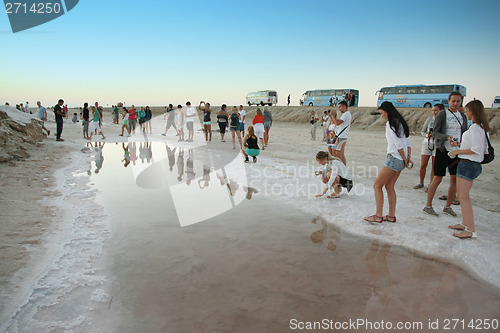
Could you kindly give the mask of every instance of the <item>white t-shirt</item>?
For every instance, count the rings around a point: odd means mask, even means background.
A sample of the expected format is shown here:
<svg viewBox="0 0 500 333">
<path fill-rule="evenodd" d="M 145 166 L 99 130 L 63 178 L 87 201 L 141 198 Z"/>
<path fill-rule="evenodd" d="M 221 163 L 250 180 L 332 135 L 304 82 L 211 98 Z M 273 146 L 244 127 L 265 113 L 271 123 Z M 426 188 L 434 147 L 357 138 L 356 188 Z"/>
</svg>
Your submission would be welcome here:
<svg viewBox="0 0 500 333">
<path fill-rule="evenodd" d="M 460 142 L 461 136 L 461 128 L 463 120 L 462 116 L 460 112 L 456 112 L 452 113 L 449 109 L 446 112 L 446 127 L 445 134 L 448 136 L 452 136 Z M 449 140 L 446 140 L 445 147 L 447 151 L 457 150 L 462 149 L 459 147 L 451 147 Z"/>
<path fill-rule="evenodd" d="M 347 139 L 350 128 L 350 125 L 352 117 L 351 112 L 347 111 L 341 114 L 340 120 L 343 120 L 343 123 L 337 126 L 335 133 L 340 138 L 342 138 Z M 338 134 L 342 131 L 343 131 L 340 135 Z M 346 128 L 345 130 L 343 129 Z"/>
<path fill-rule="evenodd" d="M 352 180 L 352 178 L 349 172 L 346 167 L 341 161 L 337 160 L 333 160 L 328 162 L 329 166 L 328 171 L 332 170 L 331 171 L 331 175 L 329 180 L 327 184 L 326 183 L 327 188 L 331 188 L 335 179 L 337 175 L 347 180 Z"/>
<path fill-rule="evenodd" d="M 244 124 L 246 119 L 246 111 L 244 110 L 240 110 L 239 112 L 240 116 L 240 120 L 242 124 Z"/>
<path fill-rule="evenodd" d="M 186 110 L 186 122 L 194 122 L 194 119 L 196 115 L 196 109 L 193 107 L 188 107 Z"/>
<path fill-rule="evenodd" d="M 484 154 L 488 147 L 485 132 L 483 128 L 479 125 L 474 123 L 468 130 L 464 132 L 461 145 L 459 148 L 460 150 L 471 149 L 475 154 L 459 154 L 458 156 L 459 158 L 477 162 L 482 162 L 484 158 Z"/>
<path fill-rule="evenodd" d="M 398 150 L 403 148 L 405 157 L 408 155 L 408 147 L 411 147 L 411 143 L 409 139 L 405 137 L 403 127 L 400 123 L 399 133 L 402 133 L 402 138 L 398 137 L 395 132 L 391 128 L 389 123 L 387 120 L 386 125 L 386 129 L 385 134 L 388 144 L 387 153 L 400 160 L 403 160 Z"/>
</svg>

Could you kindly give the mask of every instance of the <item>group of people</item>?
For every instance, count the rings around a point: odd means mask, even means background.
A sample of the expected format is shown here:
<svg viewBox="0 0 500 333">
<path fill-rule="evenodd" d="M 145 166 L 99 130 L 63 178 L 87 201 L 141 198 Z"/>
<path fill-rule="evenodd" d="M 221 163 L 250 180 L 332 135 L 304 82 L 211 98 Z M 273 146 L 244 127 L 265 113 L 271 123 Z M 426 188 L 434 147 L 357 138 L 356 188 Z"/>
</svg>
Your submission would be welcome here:
<svg viewBox="0 0 500 333">
<path fill-rule="evenodd" d="M 422 131 L 424 138 L 421 152 L 422 166 L 420 172 L 420 183 L 413 188 L 417 189 L 424 188 L 425 169 L 432 155 L 433 168 L 427 194 L 427 204 L 422 211 L 433 216 L 438 216 L 432 205 L 437 188 L 448 170 L 450 177 L 450 184 L 443 212 L 454 217 L 458 216 L 451 207 L 457 196 L 462 212 L 463 223 L 448 226 L 455 231 L 452 236 L 462 239 L 476 237 L 472 204 L 469 193 L 474 181 L 482 172 L 482 163 L 490 145 L 488 135 L 490 129 L 482 101 L 474 100 L 466 104 L 461 112 L 463 97 L 457 90 L 448 95 L 449 109 L 442 104 L 436 104 L 433 108 L 433 116 L 425 121 Z M 412 169 L 410 133 L 408 124 L 392 103 L 387 101 L 382 103 L 378 109 L 382 118 L 386 121 L 385 132 L 387 143 L 387 159 L 373 185 L 376 205 L 376 213 L 363 219 L 369 222 L 377 223 L 388 222 L 396 223 L 396 196 L 395 185 L 403 169 Z M 326 167 L 316 173 L 326 185 L 326 190 L 319 197 L 333 189 L 332 197 L 338 197 L 341 187 L 352 186 L 352 179 L 346 169 L 345 157 L 339 146 L 345 147 L 347 135 L 343 141 L 340 132 L 350 125 L 351 117 L 345 116 L 347 112 L 346 102 L 340 102 L 339 107 L 342 116 L 338 119 L 335 111 L 324 112 L 323 126 L 327 127 L 325 133 L 329 152 L 321 151 L 316 156 L 317 162 Z M 389 210 L 387 215 L 383 214 L 384 193 L 382 188 L 386 188 Z M 312 112 L 310 121 L 313 126 L 320 120 Z M 329 127 L 335 125 L 333 133 L 328 135 Z M 315 137 L 311 129 L 311 137 Z"/>
</svg>

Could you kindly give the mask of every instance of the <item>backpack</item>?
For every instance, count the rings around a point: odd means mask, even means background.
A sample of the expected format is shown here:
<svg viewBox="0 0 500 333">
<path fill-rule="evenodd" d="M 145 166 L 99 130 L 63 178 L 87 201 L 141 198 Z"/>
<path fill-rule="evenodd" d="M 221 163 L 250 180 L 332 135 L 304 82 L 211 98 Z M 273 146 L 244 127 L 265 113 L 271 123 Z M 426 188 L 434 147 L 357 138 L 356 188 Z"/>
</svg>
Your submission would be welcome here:
<svg viewBox="0 0 500 333">
<path fill-rule="evenodd" d="M 236 127 L 239 126 L 239 118 L 237 114 L 233 113 L 231 116 L 231 121 L 230 126 Z"/>
<path fill-rule="evenodd" d="M 494 160 L 494 149 L 490 142 L 490 141 L 487 134 L 486 133 L 486 137 L 488 145 L 488 153 L 484 155 L 483 162 L 482 160 L 481 164 L 487 164 Z"/>
</svg>

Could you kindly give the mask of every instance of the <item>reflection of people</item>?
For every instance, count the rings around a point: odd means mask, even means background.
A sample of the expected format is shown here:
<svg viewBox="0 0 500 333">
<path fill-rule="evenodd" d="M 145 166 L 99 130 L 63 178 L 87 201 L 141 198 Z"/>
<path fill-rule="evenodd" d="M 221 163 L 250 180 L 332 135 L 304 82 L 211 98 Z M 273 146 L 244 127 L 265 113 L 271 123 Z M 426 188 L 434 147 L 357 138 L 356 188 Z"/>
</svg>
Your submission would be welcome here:
<svg viewBox="0 0 500 333">
<path fill-rule="evenodd" d="M 391 102 L 386 101 L 380 105 L 379 110 L 382 118 L 386 120 L 386 127 L 385 131 L 388 144 L 387 149 L 387 160 L 379 173 L 373 186 L 374 190 L 376 205 L 376 214 L 364 218 L 365 221 L 380 223 L 384 221 L 392 222 L 396 222 L 396 192 L 394 186 L 404 168 L 411 168 L 412 164 L 411 159 L 411 144 L 409 138 L 409 127 L 404 119 Z M 383 217 L 383 204 L 384 200 L 383 187 L 386 188 L 389 206 L 389 214 Z"/>
<path fill-rule="evenodd" d="M 175 164 L 175 152 L 177 148 L 171 149 L 169 147 L 166 143 L 165 145 L 167 150 L 167 154 L 169 165 L 169 170 L 172 171 Z"/>
<path fill-rule="evenodd" d="M 192 149 L 189 149 L 188 154 L 188 156 L 186 162 L 186 177 L 187 175 L 186 185 L 190 185 L 192 180 L 195 178 L 194 163 L 194 154 Z"/>
<path fill-rule="evenodd" d="M 122 147 L 124 151 L 124 159 L 121 161 L 124 162 L 124 167 L 127 167 L 130 163 L 130 154 L 128 148 L 129 144 L 127 143 L 126 147 L 124 142 L 122 142 Z"/>
<path fill-rule="evenodd" d="M 183 149 L 179 148 L 179 151 L 177 160 L 178 178 L 179 183 L 180 181 L 181 183 L 184 172 L 184 153 Z"/>
<path fill-rule="evenodd" d="M 483 161 L 485 152 L 488 146 L 487 139 L 487 133 L 490 129 L 487 117 L 482 102 L 478 100 L 473 100 L 465 106 L 466 115 L 473 123 L 468 130 L 464 132 L 459 150 L 450 151 L 448 155 L 451 157 L 458 156 L 460 160 L 457 167 L 457 192 L 461 207 L 463 223 L 449 227 L 461 231 L 452 235 L 460 239 L 467 238 L 476 238 L 472 203 L 469 194 L 469 193 L 475 179 L 481 174 L 482 170 L 481 162 Z"/>
<path fill-rule="evenodd" d="M 105 143 L 100 144 L 96 143 L 96 150 L 97 152 L 95 160 L 96 169 L 95 171 L 96 175 L 101 170 L 103 163 L 104 160 L 103 153 L 102 151 Z"/>
<path fill-rule="evenodd" d="M 210 177 L 210 173 L 211 169 L 210 164 L 209 164 L 205 162 L 203 164 L 203 176 L 202 178 L 198 180 L 198 182 L 200 189 L 201 189 L 205 188 L 209 186 Z M 202 185 L 203 181 L 205 183 Z"/>
<path fill-rule="evenodd" d="M 327 221 L 326 221 L 321 214 L 311 220 L 311 223 L 316 224 L 320 220 L 322 229 L 313 232 L 310 236 L 311 241 L 316 244 L 324 244 L 328 239 L 327 249 L 331 251 L 335 251 L 338 243 L 340 239 L 341 234 L 340 230 L 336 228 L 332 225 L 328 225 Z"/>
<path fill-rule="evenodd" d="M 332 194 L 327 196 L 327 198 L 338 198 L 340 194 L 341 187 L 345 187 L 349 193 L 352 188 L 353 184 L 352 179 L 345 165 L 338 158 L 331 156 L 328 152 L 324 151 L 317 152 L 316 158 L 317 162 L 323 166 L 325 169 L 315 172 L 316 175 L 321 175 L 321 180 L 326 186 L 322 194 L 315 195 L 316 197 L 320 197 L 326 194 L 330 189 L 334 191 Z"/>
<path fill-rule="evenodd" d="M 243 189 L 247 194 L 246 197 L 246 199 L 251 200 L 253 195 L 253 193 L 258 194 L 259 192 L 256 188 L 250 187 L 248 187 L 244 186 Z"/>
</svg>

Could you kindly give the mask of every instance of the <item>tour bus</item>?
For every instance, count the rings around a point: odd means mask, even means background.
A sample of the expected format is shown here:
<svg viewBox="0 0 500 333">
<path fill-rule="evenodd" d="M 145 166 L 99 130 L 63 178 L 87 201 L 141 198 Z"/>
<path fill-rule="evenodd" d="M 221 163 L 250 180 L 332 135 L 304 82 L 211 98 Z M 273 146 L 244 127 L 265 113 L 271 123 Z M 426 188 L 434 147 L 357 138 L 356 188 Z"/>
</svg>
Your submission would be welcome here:
<svg viewBox="0 0 500 333">
<path fill-rule="evenodd" d="M 337 97 L 337 103 L 346 99 L 346 94 L 347 97 L 348 106 L 358 106 L 359 96 L 359 91 L 354 89 L 320 89 L 316 90 L 310 90 L 306 91 L 303 95 L 303 105 L 308 106 L 330 106 L 330 99 L 335 104 L 335 97 Z M 349 104 L 348 97 L 351 94 L 351 100 Z"/>
<path fill-rule="evenodd" d="M 459 91 L 465 98 L 466 94 L 466 89 L 464 86 L 456 84 L 448 84 L 444 85 L 401 85 L 390 87 L 384 87 L 377 91 L 378 95 L 378 99 L 377 106 L 379 106 L 385 101 L 391 101 L 395 107 L 401 107 L 430 108 L 436 104 L 442 103 L 448 108 L 448 100 L 449 94 L 453 91 Z"/>
<path fill-rule="evenodd" d="M 258 105 L 268 105 L 270 106 L 274 104 L 275 106 L 278 102 L 278 99 L 277 92 L 273 90 L 265 90 L 261 91 L 247 93 L 246 102 L 249 106 L 253 104 Z"/>
</svg>

